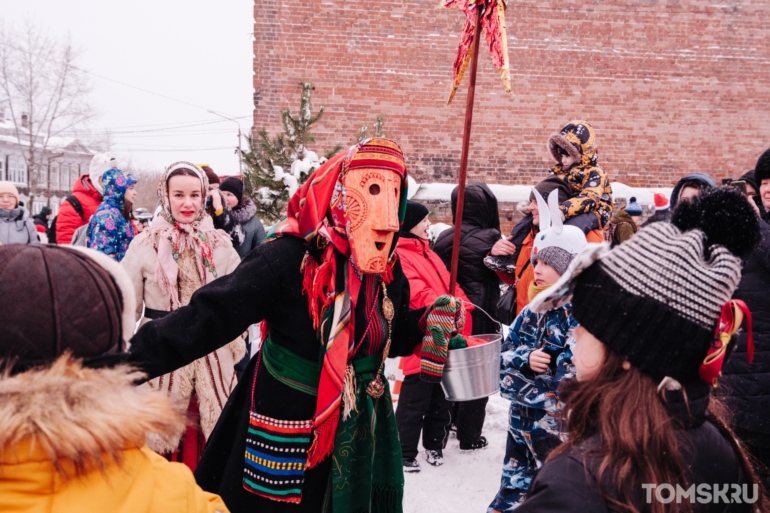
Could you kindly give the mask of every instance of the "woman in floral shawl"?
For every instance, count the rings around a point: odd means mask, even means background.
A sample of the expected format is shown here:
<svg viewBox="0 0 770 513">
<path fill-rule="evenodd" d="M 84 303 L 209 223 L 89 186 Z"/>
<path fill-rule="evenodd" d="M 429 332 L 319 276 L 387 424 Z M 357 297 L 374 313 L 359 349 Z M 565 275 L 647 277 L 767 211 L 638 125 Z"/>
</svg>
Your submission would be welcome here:
<svg viewBox="0 0 770 513">
<path fill-rule="evenodd" d="M 202 286 L 234 270 L 240 260 L 227 234 L 214 228 L 211 218 L 206 214 L 203 199 L 208 186 L 206 175 L 192 163 L 179 162 L 170 166 L 161 178 L 158 189 L 161 212 L 151 225 L 135 238 L 122 262 L 133 282 L 137 298 L 137 319 L 142 318 L 142 323 L 163 317 L 189 303 L 193 293 Z M 193 468 L 197 463 L 204 438 L 208 438 L 237 380 L 233 366 L 245 354 L 245 344 L 238 335 L 229 338 L 235 340 L 179 369 L 150 381 L 146 386 L 163 390 L 170 394 L 181 409 L 199 410 L 199 424 L 186 434 L 179 458 Z M 148 439 L 148 446 L 160 453 L 174 453 L 179 446 L 181 432 L 174 437 Z"/>
<path fill-rule="evenodd" d="M 131 241 L 135 235 L 131 219 L 132 204 L 137 192 L 134 187 L 137 181 L 133 176 L 118 169 L 113 168 L 105 172 L 103 176 L 103 182 L 104 191 L 102 203 L 90 220 L 87 233 L 87 244 L 89 248 L 95 249 L 109 256 L 119 262 L 123 259 Z"/>
</svg>

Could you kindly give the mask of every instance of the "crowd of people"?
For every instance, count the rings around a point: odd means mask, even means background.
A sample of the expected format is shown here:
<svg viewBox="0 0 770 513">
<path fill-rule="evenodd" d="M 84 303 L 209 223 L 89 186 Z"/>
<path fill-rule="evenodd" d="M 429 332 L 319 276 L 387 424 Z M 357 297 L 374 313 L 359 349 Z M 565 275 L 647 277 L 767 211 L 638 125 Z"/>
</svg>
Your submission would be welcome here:
<svg viewBox="0 0 770 513">
<path fill-rule="evenodd" d="M 501 333 L 500 392 L 510 403 L 507 435 L 499 488 L 487 511 L 770 511 L 770 370 L 770 149 L 762 154 L 753 170 L 720 186 L 704 172 L 683 177 L 668 198 L 655 194 L 655 213 L 646 219 L 635 197 L 616 211 L 608 173 L 598 164 L 597 132 L 586 122 L 573 120 L 547 140 L 554 164 L 532 191 L 521 222 L 502 235 L 497 200 L 487 184 L 467 184 L 462 221 L 430 241 L 431 212 L 421 203 L 407 200 L 407 161 L 397 143 L 383 138 L 368 139 L 326 161 L 290 199 L 285 218 L 266 232 L 239 178 L 219 178 L 209 166 L 176 161 L 159 178 L 157 214 L 134 209 L 136 179 L 108 155 L 97 155 L 52 221 L 49 208 L 31 219 L 12 183 L 0 181 L 0 304 L 5 324 L 0 343 L 0 473 L 0 510 L 83 511 L 118 502 L 127 511 L 401 512 L 406 473 L 420 472 L 420 439 L 428 465 L 440 466 L 450 433 L 456 434 L 461 452 L 489 448 L 484 432 L 487 398 L 451 403 L 440 385 L 450 351 L 479 344 L 478 335 Z M 386 358 L 401 357 L 405 376 L 395 412 L 384 370 Z M 460 230 L 457 287 L 450 296 L 450 271 L 455 230 Z M 450 196 L 453 217 L 458 209 L 458 189 Z M 248 336 L 258 324 L 259 341 Z"/>
</svg>

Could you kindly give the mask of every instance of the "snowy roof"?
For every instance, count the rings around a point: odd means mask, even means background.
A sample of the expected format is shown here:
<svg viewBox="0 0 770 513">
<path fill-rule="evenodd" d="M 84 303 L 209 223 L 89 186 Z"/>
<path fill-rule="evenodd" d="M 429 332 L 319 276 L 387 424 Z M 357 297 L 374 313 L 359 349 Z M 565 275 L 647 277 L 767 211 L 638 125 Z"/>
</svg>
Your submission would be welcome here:
<svg viewBox="0 0 770 513">
<path fill-rule="evenodd" d="M 59 152 L 64 151 L 72 153 L 88 154 L 92 154 L 92 152 L 83 142 L 76 138 L 66 138 L 53 136 L 49 138 L 48 145 L 46 149 L 47 152 Z M 0 134 L 0 143 L 6 143 L 18 146 L 30 146 L 30 141 L 23 139 L 19 142 L 15 135 L 4 135 Z"/>
<path fill-rule="evenodd" d="M 627 200 L 631 197 L 636 197 L 638 203 L 645 205 L 654 205 L 653 193 L 661 193 L 667 197 L 671 195 L 672 188 L 639 188 L 631 187 L 619 182 L 612 182 L 613 199 L 623 199 Z M 429 201 L 450 201 L 452 191 L 457 185 L 453 183 L 425 183 L 416 185 L 417 189 L 416 194 L 409 190 L 409 196 L 416 200 Z M 499 202 L 520 203 L 529 201 L 529 197 L 532 185 L 515 185 L 487 184 Z"/>
</svg>

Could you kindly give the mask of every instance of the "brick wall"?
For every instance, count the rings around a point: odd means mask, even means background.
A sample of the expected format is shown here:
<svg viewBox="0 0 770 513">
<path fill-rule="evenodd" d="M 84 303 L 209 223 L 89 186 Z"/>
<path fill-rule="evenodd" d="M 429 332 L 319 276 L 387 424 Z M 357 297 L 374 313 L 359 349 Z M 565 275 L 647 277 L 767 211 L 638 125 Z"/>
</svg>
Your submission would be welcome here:
<svg viewBox="0 0 770 513">
<path fill-rule="evenodd" d="M 761 152 L 770 145 L 770 89 L 769 0 L 609 0 L 591 3 L 575 0 L 509 0 L 506 18 L 514 95 L 505 94 L 485 48 L 481 48 L 469 167 L 470 178 L 490 183 L 533 184 L 542 179 L 550 159 L 545 147 L 546 137 L 570 119 L 586 119 L 598 132 L 600 162 L 614 180 L 633 186 L 669 186 L 686 173 L 705 170 L 720 178 L 739 175 L 753 166 Z M 298 2 L 255 0 L 254 86 L 259 98 L 254 111 L 254 127 L 280 131 L 279 107 L 298 108 L 300 80 L 315 84 L 314 105 L 326 105 L 327 112 L 316 133 L 318 151 L 339 142 L 351 145 L 361 124 L 372 124 L 378 112 L 385 115 L 385 134 L 402 144 L 411 170 L 419 181 L 455 181 L 459 164 L 466 90 L 463 86 L 449 109 L 445 106 L 463 15 L 458 11 L 434 10 L 438 0 L 380 0 L 376 2 L 351 2 L 347 0 L 305 0 Z"/>
</svg>

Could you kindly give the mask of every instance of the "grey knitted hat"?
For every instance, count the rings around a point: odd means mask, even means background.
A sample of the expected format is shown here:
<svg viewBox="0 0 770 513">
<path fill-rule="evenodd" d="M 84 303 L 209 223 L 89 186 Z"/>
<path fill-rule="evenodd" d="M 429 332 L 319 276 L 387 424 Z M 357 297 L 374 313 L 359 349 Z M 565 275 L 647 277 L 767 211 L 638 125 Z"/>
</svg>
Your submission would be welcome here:
<svg viewBox="0 0 770 513">
<path fill-rule="evenodd" d="M 552 267 L 559 275 L 563 275 L 567 269 L 574 256 L 564 249 L 555 246 L 551 246 L 540 250 L 537 254 L 533 254 L 531 258 L 531 265 L 534 267 L 539 259 L 540 260 Z"/>
<path fill-rule="evenodd" d="M 606 245 L 589 245 L 581 252 L 556 284 L 534 299 L 529 306 L 532 311 L 541 312 L 564 304 L 571 298 L 574 318 L 587 330 L 612 350 L 625 358 L 634 366 L 658 380 L 669 375 L 684 385 L 699 380 L 698 370 L 714 338 L 716 325 L 723 305 L 730 300 L 741 278 L 741 257 L 750 253 L 759 240 L 759 223 L 751 207 L 740 191 L 714 187 L 691 202 L 678 206 L 671 223 L 655 223 L 639 231 L 632 239 L 610 251 Z"/>
</svg>

